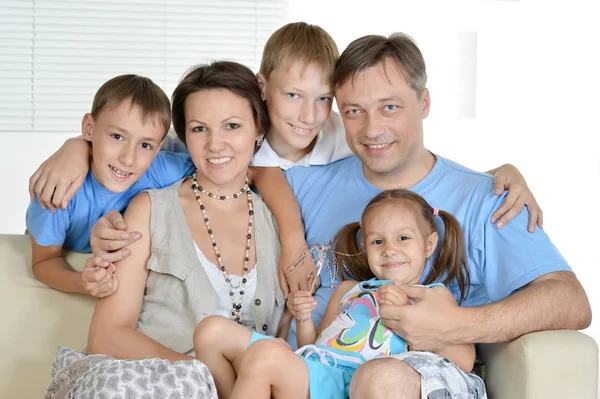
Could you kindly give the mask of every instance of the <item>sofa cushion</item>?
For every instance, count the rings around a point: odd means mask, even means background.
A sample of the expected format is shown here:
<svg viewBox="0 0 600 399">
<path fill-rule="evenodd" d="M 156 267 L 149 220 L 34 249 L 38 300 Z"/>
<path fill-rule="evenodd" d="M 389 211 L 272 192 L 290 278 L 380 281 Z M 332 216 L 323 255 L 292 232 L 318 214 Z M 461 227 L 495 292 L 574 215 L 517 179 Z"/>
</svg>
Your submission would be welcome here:
<svg viewBox="0 0 600 399">
<path fill-rule="evenodd" d="M 33 276 L 31 268 L 31 254 L 29 237 L 25 235 L 0 235 L 0 300 L 2 304 L 0 312 L 0 391 L 3 397 L 10 398 L 25 397 L 29 398 L 42 397 L 46 387 L 50 381 L 51 368 L 58 346 L 63 346 L 82 349 L 86 346 L 88 330 L 96 299 L 83 295 L 63 293 L 50 288 L 41 283 Z M 77 269 L 81 270 L 89 254 L 68 254 L 67 261 Z"/>
</svg>

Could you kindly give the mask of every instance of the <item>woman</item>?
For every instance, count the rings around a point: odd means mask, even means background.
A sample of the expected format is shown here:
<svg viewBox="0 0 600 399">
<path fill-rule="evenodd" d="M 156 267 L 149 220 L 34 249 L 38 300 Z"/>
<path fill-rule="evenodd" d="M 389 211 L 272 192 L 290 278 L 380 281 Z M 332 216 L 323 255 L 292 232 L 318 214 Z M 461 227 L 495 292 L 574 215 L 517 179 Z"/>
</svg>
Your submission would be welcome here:
<svg viewBox="0 0 600 399">
<path fill-rule="evenodd" d="M 261 333 L 275 335 L 284 305 L 283 294 L 279 286 L 277 268 L 279 242 L 274 221 L 270 212 L 259 196 L 248 190 L 248 166 L 254 153 L 256 141 L 262 138 L 269 127 L 267 112 L 255 76 L 248 68 L 233 62 L 216 62 L 196 68 L 187 74 L 173 93 L 173 125 L 180 139 L 186 143 L 197 170 L 195 174 L 167 188 L 141 193 L 132 200 L 125 214 L 125 221 L 129 227 L 142 233 L 142 238 L 131 245 L 131 255 L 116 264 L 116 274 L 120 283 L 119 290 L 112 296 L 98 301 L 91 323 L 88 341 L 88 353 L 108 355 L 117 359 L 163 359 L 173 361 L 194 359 L 193 333 L 199 321 L 210 315 L 222 315 Z M 102 262 L 97 257 L 88 262 Z"/>
</svg>

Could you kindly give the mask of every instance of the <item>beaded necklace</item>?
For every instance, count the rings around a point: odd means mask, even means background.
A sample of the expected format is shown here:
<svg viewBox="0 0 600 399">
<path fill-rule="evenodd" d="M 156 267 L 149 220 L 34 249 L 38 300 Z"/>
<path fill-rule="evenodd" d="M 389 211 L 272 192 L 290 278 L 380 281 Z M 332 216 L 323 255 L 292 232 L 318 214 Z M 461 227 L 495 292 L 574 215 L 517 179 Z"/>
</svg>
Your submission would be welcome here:
<svg viewBox="0 0 600 399">
<path fill-rule="evenodd" d="M 236 300 L 233 286 L 231 282 L 230 274 L 226 272 L 226 269 L 219 252 L 217 244 L 214 238 L 213 230 L 206 212 L 206 208 L 201 199 L 200 191 L 210 198 L 223 200 L 228 199 L 233 199 L 238 198 L 238 193 L 231 196 L 216 196 L 211 193 L 206 192 L 198 183 L 196 179 L 197 170 L 191 177 L 192 187 L 204 218 L 208 233 L 211 240 L 213 249 L 216 255 L 220 270 L 228 286 L 232 305 L 232 310 L 231 314 L 234 320 L 242 325 L 243 320 L 241 311 L 244 289 L 248 280 L 248 266 L 252 233 L 253 217 L 253 204 L 247 178 L 244 186 L 240 191 L 240 195 L 247 193 L 249 212 L 249 217 L 247 237 L 247 242 L 245 250 L 244 263 L 244 274 L 242 278 L 241 288 L 238 294 L 238 299 Z"/>
</svg>

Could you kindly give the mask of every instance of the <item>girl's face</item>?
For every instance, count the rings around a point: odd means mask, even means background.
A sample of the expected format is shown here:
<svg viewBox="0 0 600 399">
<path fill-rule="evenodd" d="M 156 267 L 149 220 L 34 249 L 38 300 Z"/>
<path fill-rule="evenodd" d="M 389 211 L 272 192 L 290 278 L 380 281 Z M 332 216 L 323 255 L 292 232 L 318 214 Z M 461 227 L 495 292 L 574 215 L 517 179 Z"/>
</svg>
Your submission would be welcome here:
<svg viewBox="0 0 600 399">
<path fill-rule="evenodd" d="M 186 99 L 184 108 L 186 121 L 186 143 L 195 165 L 198 170 L 198 181 L 208 189 L 230 193 L 237 192 L 244 184 L 245 178 L 248 172 L 248 166 L 254 153 L 255 141 L 258 137 L 256 125 L 250 105 L 247 99 L 241 97 L 226 89 L 213 89 L 200 91 L 189 95 Z"/>
<path fill-rule="evenodd" d="M 438 238 L 437 232 L 431 233 L 428 237 L 424 237 L 418 221 L 412 211 L 406 205 L 388 202 L 371 208 L 363 220 L 364 243 L 370 269 L 378 279 L 387 280 L 395 280 L 407 284 L 419 284 L 425 266 L 426 260 L 434 252 Z"/>
</svg>

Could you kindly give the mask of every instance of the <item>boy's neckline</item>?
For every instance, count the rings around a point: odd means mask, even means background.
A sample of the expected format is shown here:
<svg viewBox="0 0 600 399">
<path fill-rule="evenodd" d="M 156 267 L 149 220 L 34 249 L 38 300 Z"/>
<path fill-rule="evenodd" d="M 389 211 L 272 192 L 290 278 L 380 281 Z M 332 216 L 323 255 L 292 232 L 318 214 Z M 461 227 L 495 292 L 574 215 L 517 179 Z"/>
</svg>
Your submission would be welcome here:
<svg viewBox="0 0 600 399">
<path fill-rule="evenodd" d="M 310 144 L 310 145 L 303 149 L 299 150 L 292 147 L 279 136 L 277 140 L 272 137 L 278 133 L 269 132 L 265 138 L 271 148 L 279 158 L 283 159 L 290 162 L 296 163 L 300 161 L 309 154 L 310 154 L 316 145 L 319 137 L 319 134 L 316 135 Z M 286 155 L 281 153 L 287 152 L 282 147 L 287 145 L 288 149 L 293 149 Z M 279 145 L 279 149 L 277 148 Z"/>
</svg>

